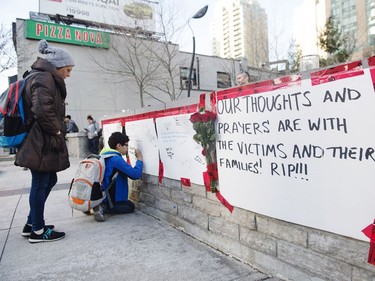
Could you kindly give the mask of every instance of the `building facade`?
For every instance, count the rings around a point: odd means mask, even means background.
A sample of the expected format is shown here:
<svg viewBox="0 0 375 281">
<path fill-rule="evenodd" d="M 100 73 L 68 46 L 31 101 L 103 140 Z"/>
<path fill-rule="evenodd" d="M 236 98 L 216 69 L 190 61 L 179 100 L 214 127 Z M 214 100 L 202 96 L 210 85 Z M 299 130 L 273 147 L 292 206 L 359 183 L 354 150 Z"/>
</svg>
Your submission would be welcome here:
<svg viewBox="0 0 375 281">
<path fill-rule="evenodd" d="M 301 48 L 302 54 L 301 70 L 320 67 L 316 58 L 328 56 L 318 45 L 320 31 L 324 30 L 327 19 L 331 16 L 341 31 L 342 37 L 346 39 L 346 48 L 352 52 L 349 60 L 356 60 L 374 55 L 375 49 L 375 0 L 305 0 L 302 5 L 295 10 L 294 19 L 294 28 L 293 35 L 297 45 Z"/>
<path fill-rule="evenodd" d="M 366 10 L 367 16 L 366 20 L 367 28 L 367 37 L 368 45 L 370 46 L 374 46 L 375 44 L 375 1 L 373 0 L 367 0 L 366 3 Z"/>
<path fill-rule="evenodd" d="M 66 48 L 72 55 L 75 62 L 71 77 L 66 80 L 68 94 L 66 102 L 67 113 L 75 120 L 79 128 L 87 127 L 86 115 L 91 114 L 95 119 L 100 120 L 106 116 L 148 106 L 163 105 L 168 102 L 187 98 L 188 73 L 191 62 L 191 53 L 180 52 L 178 45 L 122 33 L 112 33 L 100 30 L 67 25 L 44 21 L 18 19 L 16 23 L 16 48 L 18 63 L 18 78 L 22 78 L 23 73 L 28 70 L 37 57 L 42 55 L 38 53 L 38 43 L 40 39 L 46 39 L 51 45 Z M 197 54 L 194 63 L 192 81 L 191 97 L 196 98 L 201 94 L 236 86 L 236 77 L 241 68 L 240 60 L 219 58 Z M 269 71 L 253 69 L 250 74 L 260 80 L 275 78 L 276 74 Z"/>
<path fill-rule="evenodd" d="M 221 0 L 216 5 L 213 20 L 211 24 L 211 28 L 213 49 L 213 54 L 223 58 L 232 58 L 237 59 L 246 57 L 249 66 L 258 67 L 268 63 L 268 39 L 267 16 L 264 10 L 259 4 L 257 0 Z"/>
</svg>

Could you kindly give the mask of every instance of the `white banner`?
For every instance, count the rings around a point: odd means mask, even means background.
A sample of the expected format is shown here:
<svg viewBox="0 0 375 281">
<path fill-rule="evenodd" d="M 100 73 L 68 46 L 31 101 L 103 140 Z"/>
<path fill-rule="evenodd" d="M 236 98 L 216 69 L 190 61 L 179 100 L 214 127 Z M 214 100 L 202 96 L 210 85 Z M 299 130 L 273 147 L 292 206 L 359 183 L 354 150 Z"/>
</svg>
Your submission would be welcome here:
<svg viewBox="0 0 375 281">
<path fill-rule="evenodd" d="M 146 119 L 133 121 L 127 121 L 125 124 L 125 131 L 129 138 L 129 155 L 132 166 L 136 163 L 136 158 L 134 153 L 136 148 L 142 152 L 144 165 L 143 172 L 144 173 L 156 176 L 160 175 L 159 174 L 159 156 L 157 136 L 156 134 L 154 121 L 151 117 L 150 119 Z"/>
<path fill-rule="evenodd" d="M 206 162 L 205 158 L 202 154 L 202 148 L 193 138 L 194 133 L 193 124 L 189 121 L 191 114 L 180 114 L 178 115 L 156 118 L 156 124 L 158 139 L 158 145 L 160 152 L 160 158 L 164 166 L 164 177 L 179 180 L 182 178 L 187 178 L 193 183 L 203 185 L 203 172 L 206 171 Z"/>
<path fill-rule="evenodd" d="M 102 128 L 103 132 L 102 133 L 104 141 L 104 147 L 109 148 L 108 141 L 109 138 L 113 132 L 122 132 L 122 126 L 120 122 L 115 122 L 117 123 L 104 124 Z"/>
<path fill-rule="evenodd" d="M 260 94 L 255 94 L 228 99 L 218 100 L 217 145 L 217 153 L 220 190 L 225 199 L 232 205 L 275 218 L 308 226 L 367 241 L 361 230 L 375 219 L 374 199 L 375 195 L 375 109 L 375 94 L 368 68 L 363 75 L 353 77 L 313 86 L 310 80 L 304 80 L 302 85 Z"/>
</svg>

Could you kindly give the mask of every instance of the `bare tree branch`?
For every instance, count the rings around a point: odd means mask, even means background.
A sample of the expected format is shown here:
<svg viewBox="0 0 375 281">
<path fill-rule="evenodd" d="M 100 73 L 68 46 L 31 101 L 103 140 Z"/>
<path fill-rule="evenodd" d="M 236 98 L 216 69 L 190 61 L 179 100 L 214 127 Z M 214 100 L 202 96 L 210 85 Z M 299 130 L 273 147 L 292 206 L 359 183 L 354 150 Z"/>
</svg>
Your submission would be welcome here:
<svg viewBox="0 0 375 281">
<path fill-rule="evenodd" d="M 111 37 L 111 51 L 116 59 L 107 62 L 103 58 L 92 56 L 95 63 L 99 65 L 104 72 L 118 77 L 119 83 L 128 81 L 136 85 L 141 107 L 144 107 L 146 98 L 150 98 L 162 103 L 171 100 L 175 100 L 179 98 L 182 92 L 180 88 L 180 67 L 179 50 L 178 45 L 172 44 L 171 42 L 179 29 L 175 27 L 174 22 L 176 22 L 174 10 L 174 3 L 169 3 L 161 0 L 157 10 L 154 14 L 160 32 L 149 37 L 145 36 L 143 28 L 138 28 L 139 22 L 134 23 L 135 27 L 132 33 L 116 30 Z"/>
<path fill-rule="evenodd" d="M 2 24 L 0 27 L 0 73 L 4 71 L 12 68 L 16 66 L 17 64 L 17 58 L 14 46 L 12 40 L 12 33 L 11 29 L 7 30 Z"/>
</svg>

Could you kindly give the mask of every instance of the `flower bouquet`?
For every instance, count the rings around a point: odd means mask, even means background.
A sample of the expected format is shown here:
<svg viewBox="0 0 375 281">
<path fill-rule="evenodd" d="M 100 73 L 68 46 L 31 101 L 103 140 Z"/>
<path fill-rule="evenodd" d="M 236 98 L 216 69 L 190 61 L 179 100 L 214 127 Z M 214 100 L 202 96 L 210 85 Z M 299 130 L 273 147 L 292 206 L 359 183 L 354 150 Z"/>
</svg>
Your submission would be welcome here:
<svg viewBox="0 0 375 281">
<path fill-rule="evenodd" d="M 207 173 L 211 192 L 215 193 L 217 191 L 218 179 L 218 174 L 216 156 L 216 139 L 215 126 L 216 114 L 210 111 L 205 110 L 204 108 L 200 108 L 199 111 L 191 115 L 190 120 L 193 124 L 193 127 L 196 133 L 192 138 L 203 147 L 202 155 L 205 156 L 207 165 Z"/>
</svg>

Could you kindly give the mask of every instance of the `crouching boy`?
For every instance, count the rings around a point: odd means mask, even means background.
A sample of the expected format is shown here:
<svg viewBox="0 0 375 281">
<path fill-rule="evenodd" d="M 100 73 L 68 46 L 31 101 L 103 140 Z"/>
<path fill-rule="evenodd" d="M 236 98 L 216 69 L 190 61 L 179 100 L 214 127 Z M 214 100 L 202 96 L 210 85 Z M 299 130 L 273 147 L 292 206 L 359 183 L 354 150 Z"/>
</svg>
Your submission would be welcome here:
<svg viewBox="0 0 375 281">
<path fill-rule="evenodd" d="M 108 198 L 100 205 L 94 208 L 94 216 L 95 220 L 101 222 L 105 221 L 104 213 L 117 214 L 124 214 L 134 212 L 135 206 L 133 202 L 129 200 L 128 195 L 129 195 L 128 178 L 135 180 L 140 179 L 142 175 L 143 163 L 142 153 L 137 148 L 135 151 L 135 155 L 137 159 L 134 168 L 126 162 L 122 156 L 127 155 L 129 138 L 126 134 L 119 132 L 113 132 L 108 141 L 109 148 L 103 148 L 100 154 L 114 154 L 114 156 L 106 158 L 105 161 L 106 167 L 103 182 L 103 190 L 106 190 L 110 184 L 114 175 L 118 172 L 117 176 L 109 190 L 110 198 L 114 207 L 110 208 Z"/>
</svg>

